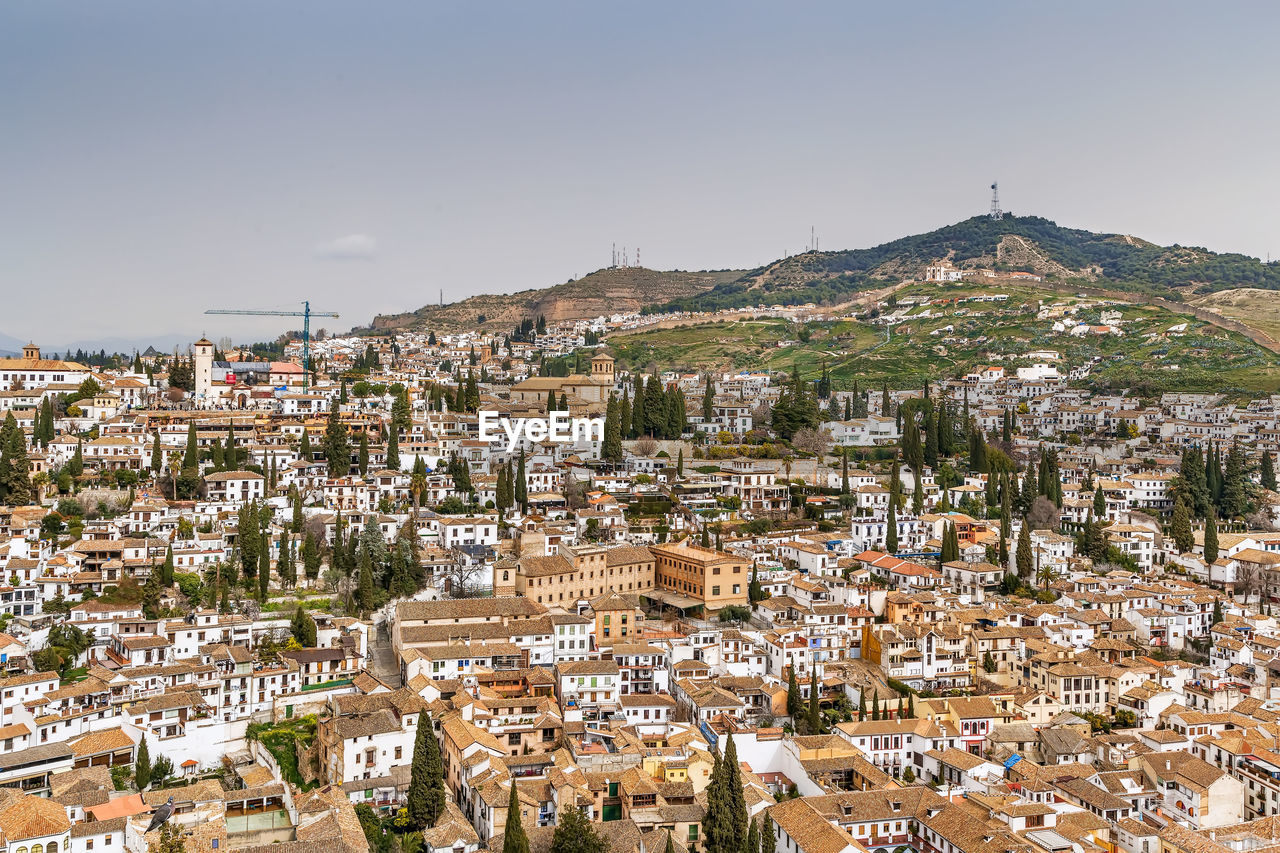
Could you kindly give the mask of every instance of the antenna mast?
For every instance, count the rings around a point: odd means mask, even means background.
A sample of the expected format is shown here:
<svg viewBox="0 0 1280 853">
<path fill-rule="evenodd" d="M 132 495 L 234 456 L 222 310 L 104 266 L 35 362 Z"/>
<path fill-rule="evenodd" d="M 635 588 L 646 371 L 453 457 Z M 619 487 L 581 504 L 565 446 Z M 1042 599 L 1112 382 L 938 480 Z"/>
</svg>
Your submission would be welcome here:
<svg viewBox="0 0 1280 853">
<path fill-rule="evenodd" d="M 992 196 L 990 218 L 993 220 L 1002 220 L 1003 214 L 1000 207 L 998 195 L 998 182 L 991 183 Z"/>
</svg>

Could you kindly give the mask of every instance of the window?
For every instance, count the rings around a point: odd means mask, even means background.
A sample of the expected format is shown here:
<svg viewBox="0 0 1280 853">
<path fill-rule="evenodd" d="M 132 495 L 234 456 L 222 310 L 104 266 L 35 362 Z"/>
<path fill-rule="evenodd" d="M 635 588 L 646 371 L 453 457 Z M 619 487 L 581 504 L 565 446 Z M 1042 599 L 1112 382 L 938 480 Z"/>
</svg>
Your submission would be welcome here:
<svg viewBox="0 0 1280 853">
<path fill-rule="evenodd" d="M 719 596 L 721 587 L 717 585 L 712 587 L 712 596 Z"/>
</svg>

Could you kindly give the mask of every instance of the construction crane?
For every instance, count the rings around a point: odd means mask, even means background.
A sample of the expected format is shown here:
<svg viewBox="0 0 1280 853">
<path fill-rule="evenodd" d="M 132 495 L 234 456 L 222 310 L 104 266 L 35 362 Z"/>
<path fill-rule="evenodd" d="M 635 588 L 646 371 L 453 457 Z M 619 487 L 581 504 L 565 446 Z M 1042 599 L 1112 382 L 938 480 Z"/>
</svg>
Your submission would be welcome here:
<svg viewBox="0 0 1280 853">
<path fill-rule="evenodd" d="M 309 388 L 310 370 L 310 320 L 312 316 L 319 317 L 338 318 L 339 314 L 332 312 L 311 311 L 309 301 L 303 301 L 303 311 L 258 310 L 209 309 L 203 313 L 213 315 L 289 316 L 294 317 L 303 317 L 303 376 L 304 390 Z"/>
</svg>

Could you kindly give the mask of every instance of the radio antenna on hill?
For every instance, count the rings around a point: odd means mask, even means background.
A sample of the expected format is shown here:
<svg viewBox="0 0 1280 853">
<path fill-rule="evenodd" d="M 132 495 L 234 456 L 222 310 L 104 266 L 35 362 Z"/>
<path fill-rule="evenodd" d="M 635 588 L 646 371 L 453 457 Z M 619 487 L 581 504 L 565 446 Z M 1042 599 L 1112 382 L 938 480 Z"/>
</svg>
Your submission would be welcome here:
<svg viewBox="0 0 1280 853">
<path fill-rule="evenodd" d="M 990 218 L 993 220 L 1002 220 L 1003 214 L 1000 207 L 998 195 L 998 182 L 991 183 L 992 196 Z"/>
</svg>

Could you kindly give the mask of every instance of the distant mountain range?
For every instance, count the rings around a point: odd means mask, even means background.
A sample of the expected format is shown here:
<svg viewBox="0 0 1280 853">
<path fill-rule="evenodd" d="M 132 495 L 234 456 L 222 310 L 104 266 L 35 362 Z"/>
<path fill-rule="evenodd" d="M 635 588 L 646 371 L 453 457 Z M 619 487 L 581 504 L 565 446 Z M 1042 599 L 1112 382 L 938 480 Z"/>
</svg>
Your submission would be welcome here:
<svg viewBox="0 0 1280 853">
<path fill-rule="evenodd" d="M 719 310 L 762 304 L 837 304 L 862 291 L 906 278 L 922 278 L 928 265 L 946 259 L 958 268 L 1032 272 L 1052 281 L 1086 283 L 1178 299 L 1239 287 L 1280 290 L 1280 264 L 1267 264 L 1248 256 L 1179 245 L 1163 246 L 1127 235 L 1099 233 L 1064 227 L 1041 217 L 1008 215 L 998 221 L 982 215 L 923 234 L 904 237 L 872 248 L 802 253 L 752 270 L 691 273 L 628 269 L 604 269 L 578 280 L 538 290 L 477 296 L 444 306 L 427 306 L 412 313 L 378 316 L 366 331 L 387 332 L 412 328 L 511 328 L 523 319 L 544 315 L 549 321 L 590 317 L 622 311 Z"/>
<path fill-rule="evenodd" d="M 34 341 L 41 346 L 42 353 L 51 356 L 56 353 L 63 356 L 68 350 L 74 354 L 78 349 L 93 353 L 104 349 L 107 353 L 118 353 L 130 354 L 136 351 L 143 352 L 151 345 L 161 352 L 170 352 L 176 346 L 184 350 L 194 339 L 191 335 L 173 334 L 165 334 L 140 338 L 117 337 L 73 340 L 65 343 L 57 342 L 51 343 L 41 340 Z M 0 332 L 0 355 L 11 356 L 20 354 L 22 348 L 28 341 Z"/>
</svg>

